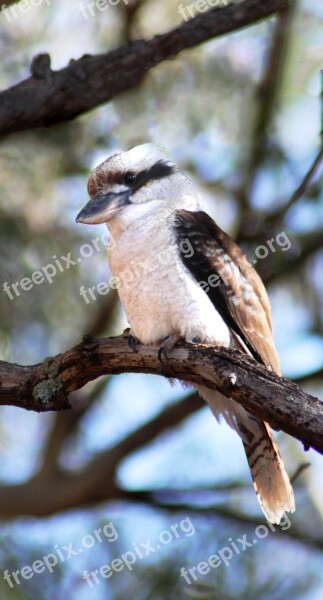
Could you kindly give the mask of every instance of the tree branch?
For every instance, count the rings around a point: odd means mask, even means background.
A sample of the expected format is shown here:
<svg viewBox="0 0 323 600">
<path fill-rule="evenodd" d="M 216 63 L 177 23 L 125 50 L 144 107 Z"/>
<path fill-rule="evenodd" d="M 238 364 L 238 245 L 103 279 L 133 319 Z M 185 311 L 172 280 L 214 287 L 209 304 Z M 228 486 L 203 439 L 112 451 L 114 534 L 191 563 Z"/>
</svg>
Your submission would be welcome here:
<svg viewBox="0 0 323 600">
<path fill-rule="evenodd" d="M 265 235 L 269 237 L 276 233 L 277 229 L 282 223 L 289 209 L 299 201 L 307 192 L 314 178 L 318 174 L 323 162 L 323 137 L 321 134 L 321 143 L 319 149 L 314 157 L 313 161 L 300 183 L 288 199 L 277 209 L 266 215 L 262 215 L 261 221 L 259 216 L 248 212 L 249 226 L 252 219 L 252 226 L 246 235 L 245 227 L 241 227 L 239 232 L 236 238 L 238 243 L 246 239 L 250 242 L 252 241 L 261 243 Z"/>
<path fill-rule="evenodd" d="M 69 407 L 68 395 L 89 381 L 103 375 L 136 372 L 156 374 L 179 379 L 218 390 L 227 397 L 231 397 L 251 413 L 266 421 L 275 429 L 281 429 L 301 441 L 307 449 L 311 447 L 323 454 L 323 404 L 316 398 L 304 392 L 295 384 L 279 377 L 252 359 L 236 351 L 216 348 L 209 346 L 182 343 L 172 351 L 167 361 L 161 363 L 158 359 L 158 346 L 137 345 L 137 352 L 133 352 L 129 347 L 126 335 L 115 338 L 95 339 L 86 335 L 82 343 L 53 358 L 47 358 L 42 363 L 32 366 L 22 366 L 0 361 L 0 404 L 7 404 L 38 411 L 59 410 Z"/>
<path fill-rule="evenodd" d="M 68 66 L 58 71 L 50 70 L 50 56 L 45 53 L 34 58 L 31 67 L 32 76 L 0 94 L 0 137 L 11 133 L 39 127 L 47 127 L 73 118 L 102 104 L 107 102 L 117 95 L 136 86 L 150 69 L 165 60 L 173 58 L 184 49 L 191 48 L 208 40 L 252 24 L 271 16 L 286 6 L 288 0 L 246 0 L 238 4 L 232 4 L 220 9 L 216 8 L 191 20 L 172 30 L 148 40 L 136 40 L 105 54 L 97 55 L 85 55 L 80 59 L 71 61 Z"/>
<path fill-rule="evenodd" d="M 314 371 L 306 373 L 306 374 L 298 376 L 292 379 L 298 384 L 298 385 L 310 382 L 311 383 L 317 380 L 319 380 L 323 378 L 323 367 L 320 367 Z"/>
<path fill-rule="evenodd" d="M 317 230 L 313 230 L 309 233 L 297 236 L 293 236 L 293 244 L 294 250 L 297 249 L 293 254 L 290 253 L 285 259 L 280 261 L 275 267 L 274 271 L 266 272 L 266 264 L 264 260 L 263 263 L 259 262 L 259 268 L 257 270 L 266 286 L 272 281 L 276 282 L 283 277 L 288 278 L 294 275 L 295 273 L 299 275 L 302 273 L 302 268 L 306 266 L 307 260 L 320 251 L 322 251 L 323 233 L 323 229 L 322 227 Z"/>
<path fill-rule="evenodd" d="M 264 517 L 245 513 L 237 509 L 232 507 L 227 503 L 210 502 L 211 494 L 221 489 L 221 485 L 203 490 L 198 496 L 198 503 L 194 503 L 194 496 L 191 490 L 170 490 L 168 497 L 164 490 L 130 491 L 125 491 L 125 497 L 128 497 L 129 501 L 137 501 L 157 508 L 169 512 L 186 511 L 190 513 L 205 514 L 213 517 L 217 516 L 224 519 L 232 520 L 245 525 L 255 527 L 258 525 L 267 523 Z M 296 523 L 293 522 L 291 527 L 283 531 L 291 538 L 318 550 L 323 551 L 323 541 L 319 530 L 316 535 L 301 527 Z M 201 499 L 209 501 L 207 505 L 201 503 Z M 187 495 L 188 500 L 184 499 Z"/>
<path fill-rule="evenodd" d="M 32 478 L 25 483 L 13 485 L 0 485 L 0 518 L 14 518 L 22 515 L 47 516 L 59 511 L 81 507 L 95 503 L 105 501 L 128 499 L 128 491 L 120 488 L 116 483 L 116 474 L 121 461 L 130 454 L 154 440 L 159 434 L 176 426 L 187 417 L 204 406 L 204 402 L 196 392 L 187 397 L 168 406 L 164 409 L 151 420 L 140 426 L 111 448 L 97 454 L 86 466 L 83 470 L 71 473 L 65 470 L 58 464 L 51 461 Z M 56 449 L 52 448 L 51 457 Z"/>
<path fill-rule="evenodd" d="M 270 213 L 270 214 L 266 219 L 266 229 L 270 228 L 270 231 L 274 231 L 277 226 L 279 226 L 288 211 L 292 206 L 298 202 L 306 192 L 312 180 L 319 170 L 322 165 L 323 161 L 323 136 L 321 144 L 318 152 L 315 157 L 313 162 L 301 182 L 297 188 L 293 193 L 289 199 L 283 206 L 278 208 L 275 212 Z"/>
<path fill-rule="evenodd" d="M 259 168 L 268 154 L 269 132 L 277 106 L 277 101 L 281 92 L 281 84 L 291 32 L 291 25 L 295 9 L 295 0 L 288 0 L 283 8 L 278 11 L 271 41 L 268 50 L 263 76 L 256 90 L 257 110 L 254 127 L 252 144 L 247 162 L 244 167 L 244 180 L 240 188 L 236 192 L 242 211 L 241 233 L 253 231 L 254 225 L 250 222 L 253 216 L 249 203 L 250 197 Z"/>
<path fill-rule="evenodd" d="M 0 2 L 0 9 L 5 8 L 14 4 L 18 3 L 21 0 L 5 0 L 5 2 L 1 1 Z"/>
</svg>

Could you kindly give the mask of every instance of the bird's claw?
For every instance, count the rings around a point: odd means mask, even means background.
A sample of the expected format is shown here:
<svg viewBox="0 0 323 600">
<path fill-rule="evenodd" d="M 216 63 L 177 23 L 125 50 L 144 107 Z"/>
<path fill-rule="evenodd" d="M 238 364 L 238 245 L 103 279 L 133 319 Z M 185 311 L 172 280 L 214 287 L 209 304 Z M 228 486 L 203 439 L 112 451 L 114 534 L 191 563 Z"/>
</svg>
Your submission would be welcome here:
<svg viewBox="0 0 323 600">
<path fill-rule="evenodd" d="M 128 346 L 129 346 L 132 351 L 136 353 L 138 352 L 137 347 L 138 344 L 140 344 L 140 342 L 137 337 L 136 337 L 129 333 L 127 339 Z"/>
<path fill-rule="evenodd" d="M 161 364 L 163 362 L 162 357 L 163 353 L 167 361 L 167 355 L 166 353 L 163 345 L 161 345 L 158 351 L 158 359 Z"/>
<path fill-rule="evenodd" d="M 179 340 L 180 338 L 178 335 L 174 334 L 173 335 L 167 336 L 163 341 L 158 351 L 158 358 L 159 362 L 163 363 L 162 356 L 164 354 L 166 360 L 168 360 L 168 355 L 167 353 L 171 351 Z"/>
</svg>

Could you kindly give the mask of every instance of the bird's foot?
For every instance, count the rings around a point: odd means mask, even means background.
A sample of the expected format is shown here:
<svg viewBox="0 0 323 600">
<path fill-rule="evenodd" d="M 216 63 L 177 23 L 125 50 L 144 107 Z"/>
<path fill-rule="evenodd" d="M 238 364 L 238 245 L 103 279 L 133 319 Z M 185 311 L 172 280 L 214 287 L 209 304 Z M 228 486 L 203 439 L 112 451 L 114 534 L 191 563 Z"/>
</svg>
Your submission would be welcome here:
<svg viewBox="0 0 323 600">
<path fill-rule="evenodd" d="M 178 341 L 180 340 L 180 336 L 177 334 L 173 334 L 168 336 L 162 341 L 162 343 L 159 348 L 158 353 L 158 359 L 161 363 L 163 362 L 162 357 L 163 353 L 167 361 L 168 358 L 167 353 L 171 351 L 175 346 Z"/>
<path fill-rule="evenodd" d="M 136 353 L 138 352 L 137 347 L 140 343 L 139 339 L 131 334 L 131 329 L 127 329 L 123 332 L 127 334 L 127 341 L 128 345 L 132 351 Z"/>
</svg>

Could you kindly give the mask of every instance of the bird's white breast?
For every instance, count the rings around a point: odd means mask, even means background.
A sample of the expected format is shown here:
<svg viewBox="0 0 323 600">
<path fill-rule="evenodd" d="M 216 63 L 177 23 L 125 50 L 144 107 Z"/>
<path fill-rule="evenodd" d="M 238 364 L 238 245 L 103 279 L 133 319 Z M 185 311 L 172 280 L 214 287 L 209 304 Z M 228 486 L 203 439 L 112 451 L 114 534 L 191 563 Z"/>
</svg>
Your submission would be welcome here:
<svg viewBox="0 0 323 600">
<path fill-rule="evenodd" d="M 230 346 L 230 331 L 206 294 L 183 264 L 176 242 L 172 227 L 175 214 L 161 211 L 146 220 L 140 219 L 127 228 L 119 235 L 115 245 L 109 249 L 108 256 L 111 270 L 114 276 L 118 277 L 117 282 L 118 293 L 125 309 L 132 332 L 141 342 L 146 344 L 158 342 L 170 334 L 177 334 L 189 341 L 197 337 L 204 342 Z"/>
</svg>

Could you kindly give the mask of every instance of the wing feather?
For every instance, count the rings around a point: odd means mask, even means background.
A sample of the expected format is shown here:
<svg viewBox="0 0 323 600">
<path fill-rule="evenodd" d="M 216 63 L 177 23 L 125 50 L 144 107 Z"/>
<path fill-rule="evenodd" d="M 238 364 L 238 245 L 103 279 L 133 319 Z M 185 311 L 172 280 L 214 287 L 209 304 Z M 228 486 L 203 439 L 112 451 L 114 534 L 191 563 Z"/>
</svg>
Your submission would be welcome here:
<svg viewBox="0 0 323 600">
<path fill-rule="evenodd" d="M 259 276 L 240 249 L 229 235 L 222 231 L 207 213 L 200 211 L 195 212 L 183 210 L 178 210 L 176 214 L 174 226 L 181 257 L 186 267 L 201 285 L 229 327 L 242 340 L 255 359 L 280 374 L 279 362 L 272 338 L 272 325 L 270 304 L 266 290 Z M 182 251 L 184 247 L 187 251 L 188 243 L 192 246 L 193 252 Z"/>
</svg>

